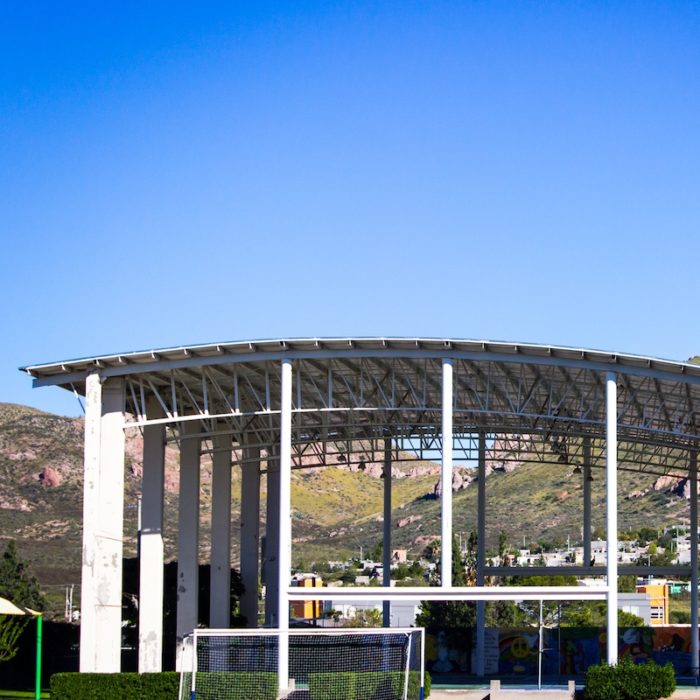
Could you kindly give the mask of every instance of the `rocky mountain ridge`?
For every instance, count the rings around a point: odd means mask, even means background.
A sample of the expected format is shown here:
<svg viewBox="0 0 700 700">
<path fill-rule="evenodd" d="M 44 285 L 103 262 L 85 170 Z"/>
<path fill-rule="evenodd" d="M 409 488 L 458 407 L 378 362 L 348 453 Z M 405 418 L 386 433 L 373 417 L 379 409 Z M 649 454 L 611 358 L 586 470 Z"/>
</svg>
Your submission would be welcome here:
<svg viewBox="0 0 700 700">
<path fill-rule="evenodd" d="M 44 585 L 58 587 L 79 582 L 81 539 L 83 444 L 83 419 L 61 417 L 9 403 L 0 405 L 0 539 L 15 539 Z M 372 546 L 382 536 L 383 454 L 369 452 L 361 463 L 294 471 L 292 487 L 294 518 L 294 558 L 336 557 L 339 552 Z M 493 540 L 503 528 L 513 541 L 570 535 L 575 538 L 580 527 L 581 481 L 553 458 L 552 463 L 529 464 L 507 461 L 497 445 L 487 466 L 488 536 Z M 393 544 L 417 552 L 440 533 L 440 464 L 412 459 L 393 463 Z M 656 520 L 661 524 L 687 519 L 689 488 L 685 480 L 647 477 L 620 472 L 620 527 Z M 125 459 L 125 554 L 135 554 L 136 512 L 142 469 L 142 437 L 136 432 L 127 436 Z M 453 477 L 455 530 L 464 534 L 475 527 L 476 498 L 475 469 L 456 468 Z M 178 452 L 175 445 L 166 448 L 165 526 L 164 537 L 168 557 L 175 556 L 178 476 Z M 205 458 L 202 463 L 201 506 L 202 558 L 208 557 L 211 492 L 211 462 Z M 238 470 L 233 469 L 233 527 L 237 529 L 240 486 Z M 603 479 L 596 478 L 593 488 L 595 518 L 603 511 Z M 232 553 L 235 562 L 238 548 L 234 537 Z"/>
</svg>

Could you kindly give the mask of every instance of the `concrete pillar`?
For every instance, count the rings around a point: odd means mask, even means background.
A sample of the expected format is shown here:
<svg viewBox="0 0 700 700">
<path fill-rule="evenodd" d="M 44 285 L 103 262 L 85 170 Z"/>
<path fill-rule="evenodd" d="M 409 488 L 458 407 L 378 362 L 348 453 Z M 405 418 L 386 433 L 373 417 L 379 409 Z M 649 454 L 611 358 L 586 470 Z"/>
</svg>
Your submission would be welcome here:
<svg viewBox="0 0 700 700">
<path fill-rule="evenodd" d="M 442 433 L 441 504 L 441 588 L 452 588 L 452 487 L 453 465 L 453 367 L 452 360 L 445 358 L 442 362 Z"/>
<path fill-rule="evenodd" d="M 121 625 L 124 485 L 124 447 L 123 414 L 125 402 L 124 383 L 120 380 L 112 380 L 102 383 L 98 374 L 93 372 L 86 379 L 86 406 L 85 429 L 82 581 L 81 598 L 80 672 L 119 672 L 121 668 Z"/>
<path fill-rule="evenodd" d="M 200 430 L 200 424 L 196 421 L 181 422 L 178 540 L 177 618 L 176 629 L 176 669 L 180 670 L 181 664 L 182 641 L 186 635 L 191 634 L 198 622 L 199 524 L 201 438 L 195 436 Z"/>
<path fill-rule="evenodd" d="M 260 449 L 246 446 L 242 444 L 242 466 L 240 536 L 240 572 L 242 584 L 244 589 L 241 597 L 240 606 L 241 614 L 247 619 L 247 627 L 256 629 L 258 618 L 259 540 L 260 502 Z"/>
<path fill-rule="evenodd" d="M 212 480 L 211 549 L 210 574 L 211 578 L 210 595 L 210 628 L 230 628 L 231 558 L 231 459 L 232 437 L 224 434 L 213 437 Z"/>
<path fill-rule="evenodd" d="M 383 474 L 384 478 L 383 541 L 383 586 L 387 587 L 391 587 L 391 562 L 392 540 L 391 536 L 392 516 L 392 508 L 391 504 L 392 494 L 392 453 L 391 451 L 392 443 L 391 439 L 385 439 L 384 444 L 384 455 Z M 387 600 L 383 602 L 383 627 L 390 627 L 391 621 L 391 602 Z"/>
<path fill-rule="evenodd" d="M 486 562 L 486 451 L 486 441 L 484 432 L 480 432 L 478 439 L 478 505 L 477 516 L 478 520 L 477 535 L 477 586 L 484 586 L 485 580 L 484 570 Z M 477 601 L 476 642 L 476 675 L 480 677 L 485 676 L 485 601 Z"/>
<path fill-rule="evenodd" d="M 165 426 L 161 424 L 144 426 L 140 549 L 139 564 L 139 652 L 138 669 L 140 673 L 162 671 L 164 573 L 163 516 L 165 439 Z M 161 417 L 162 411 L 157 401 L 151 401 L 147 407 L 147 418 L 152 419 Z"/>
<path fill-rule="evenodd" d="M 608 589 L 607 600 L 607 663 L 613 666 L 618 660 L 618 605 L 617 520 L 617 392 L 616 373 L 608 371 L 606 382 L 606 498 L 607 520 L 607 585 Z"/>
<path fill-rule="evenodd" d="M 584 566 L 589 566 L 592 560 L 591 543 L 592 528 L 591 493 L 591 442 L 589 437 L 583 437 L 583 452 L 582 456 L 583 462 L 582 479 L 583 477 L 583 562 Z"/>
<path fill-rule="evenodd" d="M 691 674 L 697 677 L 700 672 L 700 652 L 698 608 L 698 585 L 699 581 L 698 562 L 698 508 L 697 485 L 697 452 L 693 449 L 690 454 L 689 470 L 690 474 L 690 532 L 691 596 Z"/>
<path fill-rule="evenodd" d="M 278 580 L 278 613 L 280 630 L 289 630 L 289 599 L 288 590 L 291 584 L 291 558 L 292 536 L 291 501 L 291 458 L 292 436 L 292 360 L 284 359 L 281 365 L 281 390 L 279 484 L 279 557 Z M 280 635 L 278 650 L 278 681 L 280 690 L 286 690 L 289 684 L 289 640 L 287 635 Z"/>
<path fill-rule="evenodd" d="M 265 541 L 264 580 L 266 592 L 265 597 L 265 627 L 277 627 L 279 623 L 278 606 L 279 552 L 279 526 L 280 490 L 279 449 L 276 445 L 271 447 L 268 454 L 267 467 L 266 527 L 265 532 Z"/>
</svg>

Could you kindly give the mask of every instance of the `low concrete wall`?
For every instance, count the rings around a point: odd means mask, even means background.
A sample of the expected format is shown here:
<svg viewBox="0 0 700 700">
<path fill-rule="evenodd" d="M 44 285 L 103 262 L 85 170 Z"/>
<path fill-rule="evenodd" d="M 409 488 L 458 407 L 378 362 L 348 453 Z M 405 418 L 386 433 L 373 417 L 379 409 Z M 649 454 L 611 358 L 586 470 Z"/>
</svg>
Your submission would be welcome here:
<svg viewBox="0 0 700 700">
<path fill-rule="evenodd" d="M 539 690 L 529 690 L 510 688 L 500 688 L 500 681 L 492 681 L 489 688 L 477 689 L 432 690 L 429 700 L 532 700 L 538 698 L 542 700 L 569 700 L 575 697 L 575 691 L 574 682 L 570 680 L 568 689 L 551 690 L 547 689 Z M 700 689 L 683 688 L 674 692 L 669 700 L 698 700 L 700 696 Z"/>
<path fill-rule="evenodd" d="M 492 680 L 490 686 L 489 700 L 524 700 L 535 697 L 550 700 L 573 700 L 575 696 L 576 690 L 574 681 L 569 681 L 567 689 L 558 689 L 528 690 L 509 688 L 502 688 L 499 680 Z"/>
<path fill-rule="evenodd" d="M 432 690 L 429 700 L 531 700 L 536 697 L 545 700 L 573 700 L 575 696 L 575 681 L 570 681 L 567 689 L 559 689 L 527 690 L 507 687 L 502 688 L 499 680 L 491 680 L 489 688 L 478 689 Z"/>
</svg>

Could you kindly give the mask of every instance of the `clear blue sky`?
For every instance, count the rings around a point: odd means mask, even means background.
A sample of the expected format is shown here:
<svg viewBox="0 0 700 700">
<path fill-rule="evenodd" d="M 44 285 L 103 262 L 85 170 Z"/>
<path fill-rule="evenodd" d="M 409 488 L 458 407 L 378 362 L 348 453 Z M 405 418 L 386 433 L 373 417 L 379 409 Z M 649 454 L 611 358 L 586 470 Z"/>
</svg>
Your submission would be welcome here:
<svg viewBox="0 0 700 700">
<path fill-rule="evenodd" d="M 700 199 L 700 5 L 694 2 L 237 2 L 233 3 L 121 2 L 88 3 L 8 2 L 0 6 L 0 188 L 2 336 L 0 351 L 0 401 L 20 402 L 68 414 L 79 410 L 74 398 L 58 389 L 33 390 L 17 366 L 96 354 L 192 343 L 285 336 L 416 335 L 516 340 L 591 347 L 681 359 L 700 352 L 700 330 L 697 317 Z"/>
</svg>

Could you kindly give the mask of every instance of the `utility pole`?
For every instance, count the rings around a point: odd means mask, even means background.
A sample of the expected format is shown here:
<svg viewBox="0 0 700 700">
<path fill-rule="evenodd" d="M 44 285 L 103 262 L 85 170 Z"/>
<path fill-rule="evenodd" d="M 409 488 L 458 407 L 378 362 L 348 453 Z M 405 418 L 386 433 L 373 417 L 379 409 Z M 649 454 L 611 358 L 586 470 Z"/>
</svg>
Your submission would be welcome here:
<svg viewBox="0 0 700 700">
<path fill-rule="evenodd" d="M 71 584 L 70 587 L 66 586 L 65 592 L 65 596 L 64 617 L 67 622 L 72 622 L 73 606 L 73 596 L 74 584 Z"/>
</svg>

